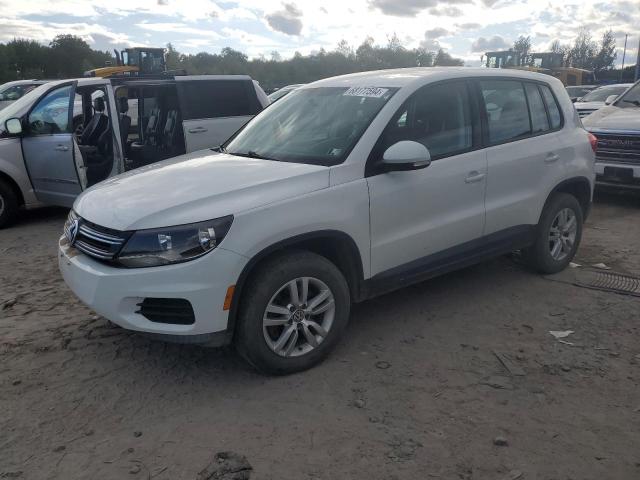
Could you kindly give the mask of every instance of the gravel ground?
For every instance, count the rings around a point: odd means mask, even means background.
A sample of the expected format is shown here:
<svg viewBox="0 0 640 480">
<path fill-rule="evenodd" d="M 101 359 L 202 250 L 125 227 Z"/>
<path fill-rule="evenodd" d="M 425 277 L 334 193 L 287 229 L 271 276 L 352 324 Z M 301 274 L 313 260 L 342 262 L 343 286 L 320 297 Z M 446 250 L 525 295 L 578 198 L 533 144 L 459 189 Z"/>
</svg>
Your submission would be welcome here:
<svg viewBox="0 0 640 480">
<path fill-rule="evenodd" d="M 234 452 L 245 457 L 253 468 L 251 479 L 591 479 L 640 479 L 640 359 L 639 326 L 640 298 L 578 287 L 567 281 L 572 272 L 548 278 L 529 273 L 514 259 L 505 257 L 417 285 L 356 306 L 344 340 L 326 362 L 311 371 L 279 379 L 257 375 L 230 349 L 215 350 L 155 342 L 111 325 L 77 301 L 62 281 L 56 265 L 56 244 L 66 212 L 55 208 L 28 212 L 17 225 L 0 233 L 0 478 L 37 479 L 166 479 L 249 478 L 246 463 L 235 476 L 222 476 L 217 465 L 228 465 L 221 455 L 200 475 L 218 452 Z M 640 276 L 640 199 L 630 196 L 598 196 L 576 262 L 585 266 L 603 262 L 615 271 Z M 550 330 L 575 330 L 562 344 L 549 334 Z"/>
</svg>

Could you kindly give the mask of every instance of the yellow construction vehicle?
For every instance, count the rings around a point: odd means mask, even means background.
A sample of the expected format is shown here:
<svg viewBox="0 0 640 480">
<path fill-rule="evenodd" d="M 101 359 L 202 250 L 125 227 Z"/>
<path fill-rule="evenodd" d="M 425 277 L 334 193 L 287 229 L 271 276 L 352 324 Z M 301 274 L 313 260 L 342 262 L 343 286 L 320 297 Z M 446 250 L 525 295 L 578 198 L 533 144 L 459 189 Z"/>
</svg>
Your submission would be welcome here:
<svg viewBox="0 0 640 480">
<path fill-rule="evenodd" d="M 589 85 L 595 83 L 594 72 L 584 69 L 564 66 L 563 61 L 562 54 L 551 52 L 532 53 L 525 56 L 513 50 L 486 52 L 485 55 L 486 59 L 485 66 L 488 68 L 511 68 L 536 72 L 551 75 L 561 80 L 565 86 L 584 85 Z"/>
<path fill-rule="evenodd" d="M 141 75 L 154 75 L 166 73 L 165 48 L 160 48 L 136 47 L 134 48 L 128 48 L 121 51 L 114 50 L 116 59 L 116 66 L 107 64 L 103 67 L 87 71 L 84 75 L 88 77 L 108 77 L 118 75 L 130 75 L 134 76 Z"/>
</svg>

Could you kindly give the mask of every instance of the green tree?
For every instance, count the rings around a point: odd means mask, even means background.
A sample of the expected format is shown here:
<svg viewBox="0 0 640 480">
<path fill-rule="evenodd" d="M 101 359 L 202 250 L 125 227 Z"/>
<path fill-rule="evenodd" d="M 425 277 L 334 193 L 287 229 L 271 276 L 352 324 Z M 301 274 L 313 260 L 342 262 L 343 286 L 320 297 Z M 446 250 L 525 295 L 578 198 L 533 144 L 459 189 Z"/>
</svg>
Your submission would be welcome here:
<svg viewBox="0 0 640 480">
<path fill-rule="evenodd" d="M 593 68 L 596 73 L 604 70 L 609 70 L 613 69 L 615 60 L 617 56 L 616 49 L 616 42 L 612 30 L 609 30 L 603 34 L 598 51 L 597 52 L 593 61 Z"/>
<path fill-rule="evenodd" d="M 446 52 L 441 48 L 440 48 L 437 53 L 434 60 L 433 65 L 436 66 L 464 66 L 464 61 L 460 59 L 452 57 L 451 55 Z"/>
<path fill-rule="evenodd" d="M 527 62 L 527 58 L 531 50 L 531 40 L 530 36 L 526 36 L 520 35 L 516 41 L 515 41 L 512 49 L 517 53 L 522 62 Z"/>
</svg>

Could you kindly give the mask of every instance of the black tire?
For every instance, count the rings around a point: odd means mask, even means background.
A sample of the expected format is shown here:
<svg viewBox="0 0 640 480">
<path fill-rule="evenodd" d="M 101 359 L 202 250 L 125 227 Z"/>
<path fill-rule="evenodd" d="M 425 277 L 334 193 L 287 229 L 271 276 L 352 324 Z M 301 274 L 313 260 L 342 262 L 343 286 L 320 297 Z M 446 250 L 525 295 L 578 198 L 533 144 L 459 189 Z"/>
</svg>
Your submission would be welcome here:
<svg viewBox="0 0 640 480">
<path fill-rule="evenodd" d="M 523 250 L 523 259 L 529 267 L 541 273 L 547 274 L 551 274 L 559 272 L 566 268 L 573 259 L 580 243 L 583 226 L 583 212 L 579 202 L 574 196 L 566 193 L 555 193 L 547 202 L 542 213 L 539 223 L 536 228 L 535 239 L 535 243 L 530 247 Z M 557 215 L 564 209 L 569 209 L 575 214 L 576 224 L 575 240 L 572 247 L 562 259 L 556 259 L 552 256 L 549 235 Z"/>
<path fill-rule="evenodd" d="M 339 269 L 332 262 L 321 256 L 307 251 L 297 251 L 280 255 L 265 261 L 250 278 L 244 288 L 238 314 L 235 343 L 237 349 L 244 358 L 259 371 L 266 374 L 283 375 L 301 371 L 311 368 L 323 360 L 337 344 L 348 322 L 350 310 L 350 294 L 348 284 Z M 301 277 L 312 277 L 321 281 L 327 286 L 333 295 L 335 306 L 332 324 L 326 335 L 316 348 L 302 355 L 285 357 L 275 353 L 267 343 L 263 331 L 263 317 L 267 307 L 272 298 L 286 283 Z M 301 342 L 306 340 L 301 336 Z"/>
<path fill-rule="evenodd" d="M 0 178 L 0 229 L 7 227 L 14 221 L 18 213 L 19 207 L 19 202 L 16 194 L 13 188 L 4 180 Z"/>
</svg>

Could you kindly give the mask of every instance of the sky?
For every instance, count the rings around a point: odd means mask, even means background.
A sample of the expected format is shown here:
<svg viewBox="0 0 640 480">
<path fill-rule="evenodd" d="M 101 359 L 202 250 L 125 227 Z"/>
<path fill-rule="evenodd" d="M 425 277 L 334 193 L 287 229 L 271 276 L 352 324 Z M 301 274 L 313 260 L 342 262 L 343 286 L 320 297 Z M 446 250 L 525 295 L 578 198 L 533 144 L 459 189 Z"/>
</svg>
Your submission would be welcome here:
<svg viewBox="0 0 640 480">
<path fill-rule="evenodd" d="M 0 0 L 0 43 L 17 37 L 33 39 L 46 44 L 57 34 L 73 34 L 82 37 L 94 48 L 102 50 L 140 45 L 163 46 L 170 42 L 182 53 L 218 52 L 225 47 L 232 47 L 254 58 L 264 55 L 268 59 L 275 50 L 284 58 L 289 58 L 297 51 L 304 55 L 316 52 L 321 48 L 332 51 L 342 39 L 355 48 L 369 36 L 383 46 L 394 33 L 407 48 L 423 46 L 431 50 L 441 47 L 471 66 L 479 65 L 482 52 L 508 48 L 519 35 L 531 35 L 533 51 L 546 51 L 554 38 L 568 44 L 584 26 L 596 40 L 608 29 L 614 30 L 618 49 L 617 64 L 621 62 L 625 34 L 629 34 L 626 64 L 635 63 L 640 33 L 640 0 L 545 0 L 252 0 L 230 1 L 206 0 Z"/>
</svg>

